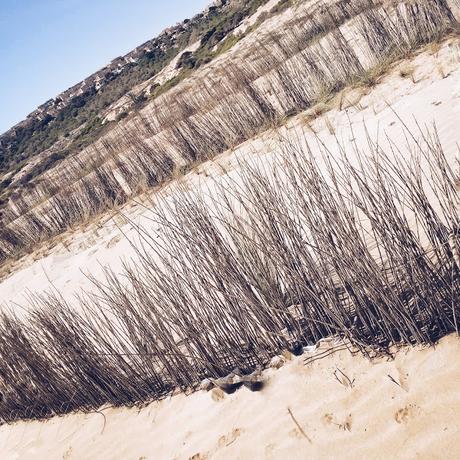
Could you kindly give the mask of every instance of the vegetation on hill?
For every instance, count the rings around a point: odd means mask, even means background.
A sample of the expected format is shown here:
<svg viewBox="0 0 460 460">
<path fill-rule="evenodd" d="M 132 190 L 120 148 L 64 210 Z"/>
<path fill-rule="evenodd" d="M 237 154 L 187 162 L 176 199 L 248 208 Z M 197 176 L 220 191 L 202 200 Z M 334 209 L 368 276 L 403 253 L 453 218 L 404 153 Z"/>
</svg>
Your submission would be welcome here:
<svg viewBox="0 0 460 460">
<path fill-rule="evenodd" d="M 158 73 L 181 51 L 201 38 L 201 44 L 197 52 L 193 68 L 210 61 L 213 56 L 211 49 L 225 38 L 246 17 L 255 12 L 260 5 L 264 4 L 267 0 L 250 0 L 244 2 L 226 1 L 220 6 L 211 6 L 206 12 L 184 21 L 169 33 L 163 34 L 149 42 L 147 51 L 135 62 L 127 62 L 120 73 L 107 71 L 98 90 L 94 84 L 80 94 L 76 95 L 55 115 L 46 114 L 42 117 L 33 117 L 24 124 L 0 137 L 0 174 L 10 171 L 19 171 L 30 158 L 54 146 L 59 139 L 71 138 L 65 148 L 45 162 L 46 169 L 51 167 L 53 163 L 73 152 L 77 151 L 97 139 L 106 128 L 101 122 L 101 113 L 137 85 L 147 80 Z M 21 185 L 44 170 L 44 166 L 40 166 L 21 181 Z M 83 130 L 73 132 L 84 125 Z M 138 106 L 143 105 L 141 100 Z"/>
<path fill-rule="evenodd" d="M 449 239 L 449 230 L 460 228 L 454 176 L 434 132 L 424 137 L 395 160 L 393 147 L 385 152 L 374 138 L 363 153 L 356 148 L 343 152 L 341 161 L 330 156 L 326 146 L 312 152 L 292 139 L 270 175 L 267 165 L 241 165 L 240 177 L 214 182 L 219 198 L 210 207 L 200 192 L 183 193 L 157 204 L 149 217 L 154 223 L 153 228 L 139 229 L 139 262 L 120 275 L 108 271 L 106 280 L 95 282 L 96 293 L 80 295 L 78 307 L 71 307 L 58 293 L 35 297 L 24 319 L 9 313 L 0 313 L 0 422 L 10 423 L 20 419 L 40 419 L 75 411 L 94 411 L 107 404 L 132 406 L 163 397 L 174 390 L 193 391 L 204 378 L 225 376 L 236 367 L 247 374 L 268 363 L 273 356 L 287 349 L 300 355 L 304 347 L 330 335 L 340 336 L 348 346 L 372 356 L 376 353 L 390 353 L 394 345 L 433 344 L 446 334 L 459 331 L 460 297 L 460 267 Z M 410 166 L 422 158 L 427 162 L 427 170 Z M 403 207 L 411 209 L 414 218 L 409 221 Z"/>
<path fill-rule="evenodd" d="M 36 247 L 37 242 L 58 235 L 68 228 L 127 200 L 146 188 L 161 185 L 180 171 L 186 171 L 199 162 L 210 158 L 252 137 L 266 128 L 327 98 L 348 85 L 374 85 L 389 64 L 428 43 L 456 30 L 458 24 L 444 1 L 419 0 L 415 3 L 402 0 L 395 11 L 394 7 L 388 9 L 377 2 L 375 8 L 370 9 L 368 0 L 335 0 L 329 4 L 327 16 L 321 8 L 305 11 L 289 23 L 289 33 L 282 32 L 267 34 L 266 39 L 255 44 L 247 40 L 242 52 L 250 54 L 251 59 L 227 59 L 224 66 L 196 76 L 193 80 L 195 91 L 180 85 L 156 96 L 144 111 L 132 117 L 127 124 L 117 125 L 115 138 L 105 137 L 83 158 L 77 155 L 62 162 L 56 174 L 46 172 L 27 190 L 14 195 L 2 211 L 0 234 L 0 262 Z M 359 35 L 362 48 L 358 57 L 352 42 L 346 41 L 338 28 L 346 22 Z M 192 68 L 180 72 L 193 72 Z"/>
</svg>

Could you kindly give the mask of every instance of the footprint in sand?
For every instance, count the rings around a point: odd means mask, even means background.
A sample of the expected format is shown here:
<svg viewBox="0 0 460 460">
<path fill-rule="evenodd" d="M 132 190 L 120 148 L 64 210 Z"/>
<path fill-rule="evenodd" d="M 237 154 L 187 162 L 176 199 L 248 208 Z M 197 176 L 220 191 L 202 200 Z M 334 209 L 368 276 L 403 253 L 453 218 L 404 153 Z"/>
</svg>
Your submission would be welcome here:
<svg viewBox="0 0 460 460">
<path fill-rule="evenodd" d="M 290 430 L 288 434 L 290 437 L 297 438 L 302 438 L 302 435 L 298 428 L 294 428 Z"/>
<path fill-rule="evenodd" d="M 407 393 L 409 390 L 409 376 L 407 372 L 405 372 L 403 368 L 399 366 L 395 366 L 398 373 L 398 377 L 401 388 L 405 390 Z"/>
<path fill-rule="evenodd" d="M 346 418 L 342 421 L 338 421 L 332 413 L 326 413 L 322 418 L 323 422 L 327 425 L 333 425 L 337 426 L 340 430 L 349 431 L 351 431 L 352 427 L 352 422 L 353 422 L 351 413 L 350 415 L 349 413 Z"/>
<path fill-rule="evenodd" d="M 71 446 L 65 451 L 65 453 L 63 455 L 63 460 L 69 460 L 71 457 L 73 450 Z"/>
<path fill-rule="evenodd" d="M 208 455 L 203 453 L 198 453 L 187 459 L 190 460 L 206 460 L 208 457 Z"/>
<path fill-rule="evenodd" d="M 268 458 L 272 458 L 275 449 L 275 445 L 273 444 L 268 444 L 265 448 L 265 457 Z"/>
<path fill-rule="evenodd" d="M 243 431 L 238 428 L 236 428 L 226 435 L 220 437 L 218 441 L 218 447 L 221 448 L 226 447 L 233 443 L 240 436 L 242 432 Z"/>
<path fill-rule="evenodd" d="M 410 404 L 400 409 L 394 414 L 394 418 L 397 423 L 400 424 L 404 424 L 408 422 L 414 416 L 416 407 L 415 406 Z"/>
</svg>

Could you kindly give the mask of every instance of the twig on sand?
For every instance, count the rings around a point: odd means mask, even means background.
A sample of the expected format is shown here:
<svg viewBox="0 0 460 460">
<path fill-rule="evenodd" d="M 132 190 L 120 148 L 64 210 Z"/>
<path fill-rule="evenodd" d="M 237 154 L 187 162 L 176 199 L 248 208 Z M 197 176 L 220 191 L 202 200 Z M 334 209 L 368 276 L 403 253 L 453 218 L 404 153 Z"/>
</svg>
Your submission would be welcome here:
<svg viewBox="0 0 460 460">
<path fill-rule="evenodd" d="M 292 419 L 295 424 L 299 430 L 302 435 L 307 439 L 309 443 L 312 443 L 312 441 L 309 437 L 305 432 L 299 423 L 294 416 L 290 408 L 288 406 L 288 412 Z"/>
<path fill-rule="evenodd" d="M 102 435 L 105 429 L 106 425 L 106 417 L 104 413 L 100 411 L 96 410 L 95 413 L 101 414 L 103 416 L 104 420 L 103 426 L 100 434 Z"/>
<path fill-rule="evenodd" d="M 317 360 L 322 359 L 328 356 L 340 351 L 346 350 L 348 349 L 346 345 L 344 346 L 336 346 L 323 351 L 323 352 L 312 355 L 314 356 L 308 356 L 304 361 L 304 365 L 308 365 L 312 363 Z"/>
<path fill-rule="evenodd" d="M 353 388 L 355 380 L 356 379 L 351 380 L 338 366 L 334 372 L 334 376 L 339 383 L 347 387 Z M 338 377 L 337 372 L 339 372 L 343 377 L 342 379 Z"/>
<path fill-rule="evenodd" d="M 387 375 L 390 380 L 402 389 L 406 391 L 407 393 L 407 390 L 398 382 L 389 374 Z"/>
</svg>

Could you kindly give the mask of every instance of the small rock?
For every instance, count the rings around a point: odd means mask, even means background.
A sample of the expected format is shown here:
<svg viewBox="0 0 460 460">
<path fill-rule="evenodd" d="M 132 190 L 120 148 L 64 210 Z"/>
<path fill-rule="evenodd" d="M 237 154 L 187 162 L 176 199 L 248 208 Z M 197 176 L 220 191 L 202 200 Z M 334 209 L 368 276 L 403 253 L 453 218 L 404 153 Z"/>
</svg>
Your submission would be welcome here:
<svg viewBox="0 0 460 460">
<path fill-rule="evenodd" d="M 248 375 L 243 375 L 242 378 L 243 385 L 250 389 L 252 391 L 260 391 L 264 385 L 264 381 L 261 368 L 259 368 L 255 370 L 255 371 Z"/>
<path fill-rule="evenodd" d="M 304 352 L 307 353 L 314 353 L 317 349 L 317 345 L 309 345 L 305 347 L 303 347 Z"/>
<path fill-rule="evenodd" d="M 225 393 L 230 394 L 236 391 L 236 389 L 240 387 L 242 383 L 241 377 L 233 372 L 224 377 L 217 379 L 212 379 L 213 384 L 222 389 Z"/>
<path fill-rule="evenodd" d="M 303 348 L 302 344 L 298 341 L 296 341 L 292 343 L 292 344 L 289 348 L 289 350 L 293 355 L 298 356 L 302 355 L 303 353 Z"/>
<path fill-rule="evenodd" d="M 182 393 L 184 391 L 179 387 L 177 387 L 172 391 L 171 396 L 177 396 L 177 395 Z"/>
<path fill-rule="evenodd" d="M 281 356 L 274 356 L 271 360 L 269 364 L 269 367 L 277 369 L 281 368 L 285 363 L 285 358 Z"/>
<path fill-rule="evenodd" d="M 224 400 L 225 395 L 224 391 L 220 388 L 219 388 L 216 387 L 211 390 L 211 398 L 215 401 L 221 401 L 223 398 Z"/>
<path fill-rule="evenodd" d="M 210 391 L 214 386 L 213 382 L 210 379 L 206 378 L 200 383 L 199 390 L 206 391 Z"/>
</svg>

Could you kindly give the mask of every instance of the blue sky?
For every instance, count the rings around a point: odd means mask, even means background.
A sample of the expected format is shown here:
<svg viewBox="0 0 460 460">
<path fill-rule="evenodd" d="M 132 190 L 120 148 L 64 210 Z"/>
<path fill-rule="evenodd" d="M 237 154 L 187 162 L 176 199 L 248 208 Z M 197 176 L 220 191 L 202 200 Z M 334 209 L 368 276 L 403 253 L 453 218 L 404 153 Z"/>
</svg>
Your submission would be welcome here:
<svg viewBox="0 0 460 460">
<path fill-rule="evenodd" d="M 127 53 L 138 45 L 155 36 L 165 28 L 172 25 L 201 11 L 211 1 L 207 0 L 0 0 L 0 133 L 4 132 L 41 104 L 99 69 L 116 57 Z"/>
</svg>

